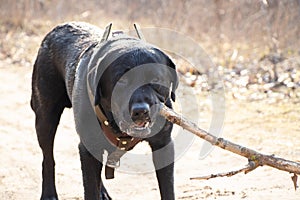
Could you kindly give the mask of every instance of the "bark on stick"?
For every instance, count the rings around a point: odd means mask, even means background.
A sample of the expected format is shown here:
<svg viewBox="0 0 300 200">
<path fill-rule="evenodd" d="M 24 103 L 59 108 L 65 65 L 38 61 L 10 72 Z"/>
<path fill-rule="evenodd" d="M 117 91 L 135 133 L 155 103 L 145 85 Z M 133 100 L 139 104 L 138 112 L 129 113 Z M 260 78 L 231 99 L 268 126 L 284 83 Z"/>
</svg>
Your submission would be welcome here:
<svg viewBox="0 0 300 200">
<path fill-rule="evenodd" d="M 178 114 L 173 110 L 161 104 L 160 114 L 164 117 L 169 121 L 182 127 L 182 128 L 187 130 L 199 137 L 207 141 L 213 145 L 221 148 L 244 157 L 248 158 L 248 160 L 255 163 L 254 169 L 259 166 L 263 166 L 264 165 L 272 167 L 281 170 L 300 175 L 300 163 L 284 159 L 284 158 L 275 157 L 274 155 L 267 155 L 246 147 L 240 145 L 229 141 L 222 138 L 219 138 L 198 127 L 195 123 L 191 122 L 182 116 Z"/>
</svg>

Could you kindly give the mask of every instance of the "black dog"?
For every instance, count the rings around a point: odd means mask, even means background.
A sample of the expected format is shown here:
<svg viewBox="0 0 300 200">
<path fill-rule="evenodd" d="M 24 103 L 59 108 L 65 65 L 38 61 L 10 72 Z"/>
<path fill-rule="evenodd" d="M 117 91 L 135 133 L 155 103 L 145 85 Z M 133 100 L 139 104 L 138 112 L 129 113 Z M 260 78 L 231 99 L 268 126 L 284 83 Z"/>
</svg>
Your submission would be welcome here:
<svg viewBox="0 0 300 200">
<path fill-rule="evenodd" d="M 175 100 L 175 92 L 178 82 L 174 64 L 162 51 L 138 38 L 130 37 L 120 32 L 115 33 L 109 38 L 111 25 L 104 32 L 96 27 L 85 23 L 78 23 L 74 22 L 58 26 L 49 33 L 42 42 L 33 70 L 31 106 L 36 116 L 36 130 L 39 143 L 43 153 L 42 175 L 43 179 L 41 200 L 58 200 L 55 184 L 55 177 L 53 151 L 54 137 L 63 109 L 73 107 L 76 129 L 80 137 L 79 149 L 82 169 L 85 195 L 85 200 L 111 199 L 101 181 L 102 157 L 105 149 L 108 153 L 106 168 L 106 178 L 114 178 L 113 170 L 118 164 L 120 157 L 135 146 L 139 142 L 143 140 L 149 143 L 153 152 L 153 158 L 162 199 L 174 199 L 173 173 L 174 163 L 174 149 L 170 135 L 172 128 L 172 124 L 164 120 L 158 113 L 159 104 L 163 103 L 171 108 L 171 100 Z"/>
</svg>

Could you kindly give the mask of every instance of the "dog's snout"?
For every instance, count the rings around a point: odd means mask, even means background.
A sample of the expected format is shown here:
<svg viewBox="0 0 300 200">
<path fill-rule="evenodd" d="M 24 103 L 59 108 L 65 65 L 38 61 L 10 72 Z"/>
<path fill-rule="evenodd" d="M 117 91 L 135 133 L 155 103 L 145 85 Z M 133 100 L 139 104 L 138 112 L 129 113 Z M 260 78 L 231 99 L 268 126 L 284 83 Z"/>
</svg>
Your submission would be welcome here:
<svg viewBox="0 0 300 200">
<path fill-rule="evenodd" d="M 132 119 L 134 122 L 139 121 L 145 121 L 149 119 L 150 117 L 150 108 L 148 104 L 146 103 L 136 103 L 132 105 L 131 110 L 131 115 Z"/>
</svg>

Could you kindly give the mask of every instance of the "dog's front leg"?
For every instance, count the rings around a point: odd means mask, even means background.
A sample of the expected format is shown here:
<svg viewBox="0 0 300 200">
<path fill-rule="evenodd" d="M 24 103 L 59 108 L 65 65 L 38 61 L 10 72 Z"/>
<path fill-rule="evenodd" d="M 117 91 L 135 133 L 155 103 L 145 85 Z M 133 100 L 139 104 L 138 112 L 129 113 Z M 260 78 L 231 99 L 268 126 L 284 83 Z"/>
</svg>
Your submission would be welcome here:
<svg viewBox="0 0 300 200">
<path fill-rule="evenodd" d="M 152 153 L 154 165 L 156 170 L 156 174 L 159 185 L 161 197 L 162 200 L 173 200 L 175 199 L 174 188 L 174 145 L 169 136 L 167 136 L 167 138 L 162 139 L 164 140 L 149 141 L 149 143 L 152 149 Z"/>
<path fill-rule="evenodd" d="M 108 194 L 101 180 L 101 175 L 102 163 L 96 159 L 93 155 L 92 156 L 81 142 L 79 145 L 79 149 L 83 178 L 84 192 L 85 200 L 111 200 L 110 196 Z"/>
</svg>

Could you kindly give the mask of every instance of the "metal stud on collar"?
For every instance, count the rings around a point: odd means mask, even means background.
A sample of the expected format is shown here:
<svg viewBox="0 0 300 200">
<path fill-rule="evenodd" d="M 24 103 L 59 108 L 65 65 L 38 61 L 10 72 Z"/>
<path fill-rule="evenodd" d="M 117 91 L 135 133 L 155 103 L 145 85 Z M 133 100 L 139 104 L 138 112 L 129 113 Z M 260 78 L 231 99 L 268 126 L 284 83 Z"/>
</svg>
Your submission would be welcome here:
<svg viewBox="0 0 300 200">
<path fill-rule="evenodd" d="M 109 124 L 109 122 L 107 120 L 103 122 L 105 126 L 108 126 Z"/>
</svg>

